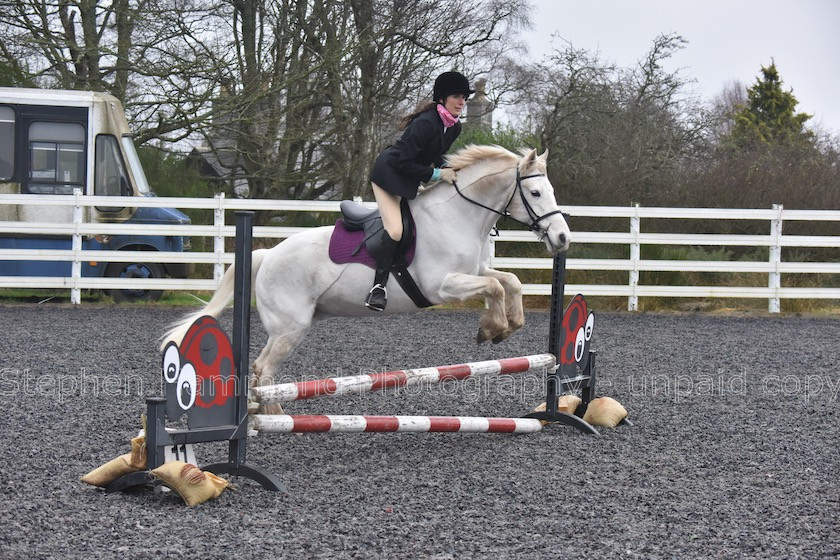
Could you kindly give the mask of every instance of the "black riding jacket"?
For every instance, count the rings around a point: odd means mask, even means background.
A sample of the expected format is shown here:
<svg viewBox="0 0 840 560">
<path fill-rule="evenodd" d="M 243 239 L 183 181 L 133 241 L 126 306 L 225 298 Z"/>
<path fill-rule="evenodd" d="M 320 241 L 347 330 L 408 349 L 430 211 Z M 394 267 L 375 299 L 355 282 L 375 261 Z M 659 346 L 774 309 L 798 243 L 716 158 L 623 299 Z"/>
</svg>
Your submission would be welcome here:
<svg viewBox="0 0 840 560">
<path fill-rule="evenodd" d="M 385 148 L 375 161 L 370 178 L 372 182 L 388 192 L 409 199 L 416 197 L 420 183 L 427 182 L 431 179 L 434 167 L 442 167 L 443 157 L 461 132 L 460 122 L 446 129 L 435 107 L 433 107 L 417 116 L 406 129 L 401 137 L 396 143 Z"/>
</svg>

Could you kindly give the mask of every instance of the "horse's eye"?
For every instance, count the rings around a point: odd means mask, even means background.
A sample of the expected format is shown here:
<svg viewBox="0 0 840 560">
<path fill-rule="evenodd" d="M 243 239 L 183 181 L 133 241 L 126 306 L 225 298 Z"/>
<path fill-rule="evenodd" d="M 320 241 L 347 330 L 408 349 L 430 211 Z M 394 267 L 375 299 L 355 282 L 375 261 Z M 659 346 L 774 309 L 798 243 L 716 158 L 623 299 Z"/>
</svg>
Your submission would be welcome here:
<svg viewBox="0 0 840 560">
<path fill-rule="evenodd" d="M 532 190 L 531 193 L 532 196 L 537 198 L 541 196 L 541 195 L 540 191 L 536 190 Z"/>
</svg>

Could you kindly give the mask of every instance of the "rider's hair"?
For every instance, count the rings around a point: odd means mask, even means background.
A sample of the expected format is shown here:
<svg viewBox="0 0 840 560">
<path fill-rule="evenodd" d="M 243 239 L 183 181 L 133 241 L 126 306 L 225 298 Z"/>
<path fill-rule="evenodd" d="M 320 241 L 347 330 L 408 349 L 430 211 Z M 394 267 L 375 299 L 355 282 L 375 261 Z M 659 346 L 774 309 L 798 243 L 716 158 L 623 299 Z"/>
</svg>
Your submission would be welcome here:
<svg viewBox="0 0 840 560">
<path fill-rule="evenodd" d="M 403 117 L 399 123 L 398 130 L 403 130 L 407 128 L 411 123 L 415 119 L 421 114 L 435 107 L 438 103 L 433 101 L 424 104 L 419 108 L 415 111 Z"/>
</svg>

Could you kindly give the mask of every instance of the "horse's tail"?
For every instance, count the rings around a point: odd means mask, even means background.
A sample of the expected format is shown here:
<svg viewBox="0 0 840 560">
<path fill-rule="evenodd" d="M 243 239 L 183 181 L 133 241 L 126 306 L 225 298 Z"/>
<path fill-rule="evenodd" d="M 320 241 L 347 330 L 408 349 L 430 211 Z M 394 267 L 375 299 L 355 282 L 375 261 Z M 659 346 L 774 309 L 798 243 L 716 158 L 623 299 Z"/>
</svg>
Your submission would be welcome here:
<svg viewBox="0 0 840 560">
<path fill-rule="evenodd" d="M 188 315 L 171 327 L 161 338 L 160 350 L 164 349 L 167 344 L 172 341 L 180 344 L 190 327 L 196 319 L 208 315 L 217 317 L 230 302 L 234 294 L 234 266 L 229 266 L 223 276 L 217 290 L 203 309 Z M 253 293 L 255 277 L 269 249 L 260 249 L 252 252 L 251 283 Z"/>
</svg>

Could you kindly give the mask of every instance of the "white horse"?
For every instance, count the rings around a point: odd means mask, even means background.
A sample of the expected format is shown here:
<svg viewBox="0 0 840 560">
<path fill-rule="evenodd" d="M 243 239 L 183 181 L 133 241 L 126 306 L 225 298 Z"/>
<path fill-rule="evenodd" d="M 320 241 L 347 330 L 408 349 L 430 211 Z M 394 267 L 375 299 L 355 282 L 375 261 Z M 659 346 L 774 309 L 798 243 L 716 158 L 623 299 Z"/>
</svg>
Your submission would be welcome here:
<svg viewBox="0 0 840 560">
<path fill-rule="evenodd" d="M 457 171 L 457 186 L 442 182 L 422 191 L 410 204 L 417 231 L 415 257 L 408 270 L 423 294 L 433 304 L 465 300 L 479 296 L 486 298 L 487 308 L 480 319 L 478 341 L 502 341 L 524 325 L 521 284 L 514 274 L 489 268 L 489 236 L 499 217 L 505 215 L 529 226 L 552 254 L 566 250 L 570 241 L 569 228 L 557 205 L 553 187 L 546 176 L 546 152 L 538 156 L 535 150 L 523 151 L 521 157 L 498 146 L 469 146 L 447 157 L 449 165 Z M 331 316 L 374 316 L 364 303 L 374 272 L 362 263 L 336 264 L 327 256 L 333 226 L 310 229 L 292 236 L 270 249 L 255 250 L 252 255 L 252 282 L 259 315 L 268 334 L 267 344 L 254 363 L 254 385 L 272 384 L 281 361 L 297 347 L 315 322 Z M 162 347 L 169 341 L 180 342 L 193 321 L 203 315 L 218 316 L 233 297 L 233 266 L 226 271 L 217 291 L 205 308 L 191 315 L 164 335 Z M 419 310 L 402 290 L 392 275 L 387 285 L 388 299 L 386 314 Z"/>
</svg>

